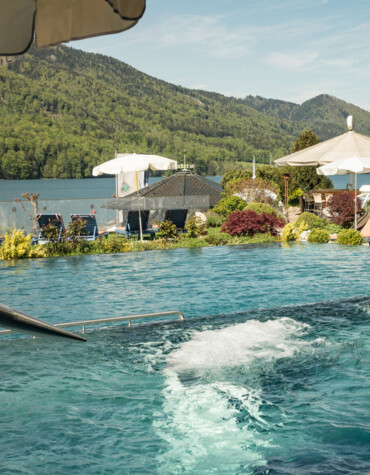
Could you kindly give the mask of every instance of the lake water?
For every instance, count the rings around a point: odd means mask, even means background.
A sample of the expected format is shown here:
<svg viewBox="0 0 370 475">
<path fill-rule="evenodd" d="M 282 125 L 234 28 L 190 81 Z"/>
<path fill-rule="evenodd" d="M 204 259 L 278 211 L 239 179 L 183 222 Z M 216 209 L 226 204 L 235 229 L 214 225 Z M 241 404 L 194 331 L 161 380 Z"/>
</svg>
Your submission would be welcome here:
<svg viewBox="0 0 370 475">
<path fill-rule="evenodd" d="M 42 200 L 57 199 L 102 198 L 110 198 L 115 192 L 115 179 L 111 177 L 106 177 L 102 178 L 76 179 L 56 179 L 34 180 L 0 180 L 0 201 L 11 201 L 16 197 L 21 197 L 22 193 L 39 193 Z M 338 176 L 330 177 L 334 184 L 335 188 L 341 188 L 345 189 L 349 181 L 349 175 Z M 363 184 L 370 184 L 370 174 L 358 175 L 358 188 Z M 220 176 L 208 177 L 209 178 L 219 183 L 222 177 Z M 150 184 L 161 179 L 161 178 L 150 177 Z"/>
<path fill-rule="evenodd" d="M 0 262 L 0 301 L 52 323 L 147 312 L 178 310 L 185 314 L 186 321 L 145 325 L 121 326 L 88 332 L 88 343 L 37 338 L 0 341 L 1 383 L 0 387 L 1 473 L 50 474 L 242 474 L 370 474 L 369 362 L 370 310 L 369 280 L 370 252 L 368 247 L 305 244 L 288 246 L 274 245 L 190 249 L 19 261 L 14 263 Z"/>
</svg>

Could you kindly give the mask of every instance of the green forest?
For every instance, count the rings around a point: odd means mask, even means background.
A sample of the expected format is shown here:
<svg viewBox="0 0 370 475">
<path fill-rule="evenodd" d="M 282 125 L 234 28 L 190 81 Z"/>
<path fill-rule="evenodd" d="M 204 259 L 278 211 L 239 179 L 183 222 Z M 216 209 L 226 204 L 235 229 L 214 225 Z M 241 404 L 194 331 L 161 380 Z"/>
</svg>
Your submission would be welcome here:
<svg viewBox="0 0 370 475">
<path fill-rule="evenodd" d="M 53 178 L 77 178 L 90 177 L 93 166 L 113 158 L 115 152 L 154 153 L 182 161 L 185 149 L 187 161 L 194 164 L 196 172 L 203 175 L 223 174 L 228 168 L 239 164 L 242 168 L 255 156 L 258 163 L 267 163 L 290 152 L 295 141 L 304 130 L 310 128 L 323 140 L 346 131 L 346 116 L 351 112 L 355 117 L 357 131 L 370 135 L 370 113 L 330 96 L 319 96 L 301 105 L 249 96 L 241 100 L 211 92 L 187 89 L 154 78 L 110 57 L 84 52 L 63 46 L 38 51 L 33 49 L 27 54 L 12 58 L 0 58 L 0 179 Z"/>
</svg>

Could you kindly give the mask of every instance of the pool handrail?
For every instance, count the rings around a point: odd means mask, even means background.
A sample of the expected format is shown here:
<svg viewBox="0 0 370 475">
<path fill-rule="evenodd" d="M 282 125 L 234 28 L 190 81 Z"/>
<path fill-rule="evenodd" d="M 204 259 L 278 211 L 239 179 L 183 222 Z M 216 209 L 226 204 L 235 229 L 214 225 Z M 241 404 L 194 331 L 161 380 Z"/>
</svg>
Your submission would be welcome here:
<svg viewBox="0 0 370 475">
<path fill-rule="evenodd" d="M 83 334 L 85 334 L 85 327 L 88 325 L 93 325 L 98 324 L 115 322 L 128 321 L 128 327 L 131 327 L 131 321 L 134 320 L 147 319 L 160 317 L 165 316 L 178 315 L 180 320 L 185 320 L 183 313 L 179 311 L 169 311 L 165 312 L 159 312 L 147 314 L 141 314 L 125 316 L 113 317 L 109 317 L 90 320 L 85 320 L 70 322 L 54 324 L 55 327 L 62 328 L 81 326 Z M 22 333 L 21 331 L 13 330 L 0 330 L 0 336 L 10 334 Z"/>
</svg>

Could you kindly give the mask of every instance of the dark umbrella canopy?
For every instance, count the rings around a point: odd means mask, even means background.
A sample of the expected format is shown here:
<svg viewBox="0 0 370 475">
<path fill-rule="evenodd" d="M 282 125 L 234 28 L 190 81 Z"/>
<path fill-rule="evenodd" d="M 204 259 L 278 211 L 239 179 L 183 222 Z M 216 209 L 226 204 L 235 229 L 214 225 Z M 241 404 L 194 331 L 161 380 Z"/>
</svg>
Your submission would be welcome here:
<svg viewBox="0 0 370 475">
<path fill-rule="evenodd" d="M 144 14 L 146 4 L 146 0 L 0 0 L 0 55 L 15 55 L 24 53 L 31 45 L 34 37 L 37 49 L 79 39 L 121 32 L 133 27 Z"/>
</svg>

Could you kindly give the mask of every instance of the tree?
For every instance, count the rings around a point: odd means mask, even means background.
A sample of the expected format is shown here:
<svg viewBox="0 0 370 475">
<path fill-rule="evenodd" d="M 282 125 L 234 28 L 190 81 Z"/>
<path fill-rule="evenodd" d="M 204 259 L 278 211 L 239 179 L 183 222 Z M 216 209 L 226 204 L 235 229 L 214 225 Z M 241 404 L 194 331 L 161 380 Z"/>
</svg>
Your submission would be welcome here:
<svg viewBox="0 0 370 475">
<path fill-rule="evenodd" d="M 320 142 L 320 140 L 315 133 L 309 129 L 307 130 L 301 134 L 294 144 L 292 149 L 292 153 L 302 150 L 316 144 Z"/>
</svg>

